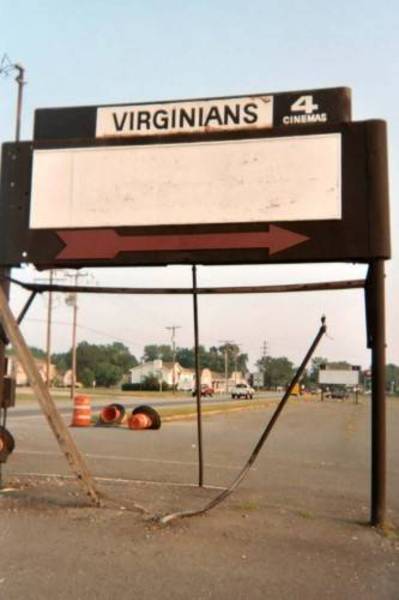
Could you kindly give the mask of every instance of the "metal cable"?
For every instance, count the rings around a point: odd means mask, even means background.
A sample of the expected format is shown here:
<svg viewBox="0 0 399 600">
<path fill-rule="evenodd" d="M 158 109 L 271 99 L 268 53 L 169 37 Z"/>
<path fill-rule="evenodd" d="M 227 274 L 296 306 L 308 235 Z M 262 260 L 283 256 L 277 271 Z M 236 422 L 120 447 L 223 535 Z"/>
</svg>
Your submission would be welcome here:
<svg viewBox="0 0 399 600">
<path fill-rule="evenodd" d="M 321 339 L 326 332 L 327 329 L 324 315 L 321 319 L 322 324 L 316 336 L 300 366 L 299 366 L 284 395 L 273 414 L 249 458 L 243 469 L 238 476 L 229 487 L 213 499 L 201 509 L 192 510 L 172 513 L 156 518 L 161 524 L 166 524 L 179 518 L 183 518 L 203 514 L 218 505 L 230 495 L 236 489 L 246 476 L 257 457 L 287 401 L 294 387 L 298 382 Z"/>
</svg>

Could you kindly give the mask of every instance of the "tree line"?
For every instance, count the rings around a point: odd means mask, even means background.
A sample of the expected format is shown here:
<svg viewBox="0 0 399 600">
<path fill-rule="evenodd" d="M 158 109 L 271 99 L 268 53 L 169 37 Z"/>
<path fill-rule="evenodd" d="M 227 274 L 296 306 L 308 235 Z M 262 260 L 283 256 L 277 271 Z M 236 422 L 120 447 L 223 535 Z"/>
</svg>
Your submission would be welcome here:
<svg viewBox="0 0 399 600">
<path fill-rule="evenodd" d="M 105 345 L 91 344 L 85 340 L 77 345 L 77 379 L 86 387 L 90 387 L 94 384 L 101 387 L 108 387 L 117 385 L 130 370 L 139 363 L 137 359 L 123 343 L 117 342 Z M 224 374 L 226 365 L 229 377 L 233 371 L 248 372 L 248 355 L 241 352 L 237 344 L 223 344 L 219 346 L 212 346 L 208 349 L 201 345 L 199 351 L 200 367 Z M 293 362 L 284 356 L 280 357 L 264 356 L 257 360 L 256 364 L 258 372 L 262 374 L 263 386 L 269 389 L 288 385 L 294 375 L 296 368 Z M 325 357 L 314 357 L 301 382 L 307 387 L 318 386 L 318 374 L 321 364 L 328 364 L 329 368 L 338 369 L 351 369 L 351 364 L 346 361 L 329 362 Z M 167 363 L 173 362 L 174 355 L 172 346 L 167 344 L 149 344 L 144 347 L 144 352 L 141 360 L 145 362 L 160 359 Z M 184 368 L 195 369 L 195 354 L 193 348 L 179 347 L 175 349 L 175 360 Z M 59 373 L 63 374 L 71 368 L 72 362 L 72 350 L 62 353 L 53 353 L 50 359 Z M 399 366 L 389 362 L 386 367 L 386 389 L 391 392 L 399 392 Z M 41 348 L 31 347 L 32 354 L 37 358 L 45 360 L 47 355 Z M 361 372 L 361 384 L 363 376 Z"/>
<path fill-rule="evenodd" d="M 77 360 L 77 380 L 87 387 L 97 386 L 104 387 L 110 387 L 119 383 L 132 367 L 139 365 L 137 359 L 124 344 L 117 342 L 106 345 L 91 344 L 85 341 L 78 343 L 76 352 Z M 238 346 L 234 344 L 225 344 L 217 347 L 212 345 L 208 350 L 203 346 L 199 346 L 199 358 L 201 368 L 207 368 L 217 372 L 224 373 L 226 364 L 229 376 L 235 369 L 245 373 L 247 369 L 248 355 L 240 352 Z M 174 358 L 173 347 L 169 345 L 148 344 L 144 347 L 143 362 L 152 361 L 156 359 L 161 359 L 167 363 L 172 363 Z M 175 360 L 184 368 L 195 368 L 195 354 L 193 348 L 178 347 L 175 352 Z M 62 353 L 52 354 L 51 361 L 60 373 L 64 373 L 72 367 L 72 350 Z M 34 347 L 34 353 L 37 358 L 45 359 L 45 353 L 41 350 Z"/>
</svg>

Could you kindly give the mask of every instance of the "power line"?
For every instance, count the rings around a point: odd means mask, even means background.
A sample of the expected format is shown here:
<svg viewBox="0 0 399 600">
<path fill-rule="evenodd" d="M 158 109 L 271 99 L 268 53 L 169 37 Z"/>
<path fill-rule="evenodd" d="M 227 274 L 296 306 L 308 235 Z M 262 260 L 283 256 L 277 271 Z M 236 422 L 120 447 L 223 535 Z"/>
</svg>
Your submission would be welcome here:
<svg viewBox="0 0 399 600">
<path fill-rule="evenodd" d="M 142 343 L 134 342 L 125 338 L 122 338 L 103 331 L 92 328 L 78 324 L 77 323 L 77 328 L 95 333 L 114 340 L 122 342 L 127 343 L 132 346 L 136 346 L 137 347 L 142 345 Z M 72 323 L 64 321 L 53 321 L 53 324 L 70 327 Z M 46 321 L 45 319 L 27 318 L 24 320 L 27 322 L 36 322 L 45 323 Z"/>
</svg>

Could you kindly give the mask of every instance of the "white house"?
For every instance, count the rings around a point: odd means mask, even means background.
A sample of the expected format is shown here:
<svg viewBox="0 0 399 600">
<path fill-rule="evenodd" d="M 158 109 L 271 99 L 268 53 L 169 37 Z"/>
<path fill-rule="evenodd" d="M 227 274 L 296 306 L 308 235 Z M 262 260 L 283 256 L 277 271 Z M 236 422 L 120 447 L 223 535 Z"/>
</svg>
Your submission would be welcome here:
<svg viewBox="0 0 399 600">
<path fill-rule="evenodd" d="M 15 380 L 17 386 L 29 386 L 29 380 L 20 362 L 16 357 L 13 356 L 8 358 L 8 365 L 7 369 L 8 375 L 12 376 Z M 35 358 L 34 360 L 37 368 L 43 380 L 46 381 L 47 368 L 47 364 L 45 360 Z M 54 364 L 50 364 L 50 382 L 54 381 L 56 374 L 56 369 Z"/>
<path fill-rule="evenodd" d="M 190 368 L 184 368 L 179 363 L 165 362 L 159 359 L 143 363 L 131 369 L 129 373 L 129 383 L 136 384 L 140 384 L 149 376 L 155 377 L 160 383 L 165 383 L 171 386 L 175 384 L 177 389 L 183 391 L 190 391 L 195 389 L 195 370 Z M 226 381 L 223 373 L 214 372 L 207 368 L 201 370 L 201 385 L 205 385 L 213 388 L 216 393 L 222 393 L 226 392 Z M 242 383 L 246 381 L 242 373 L 237 371 L 232 373 L 227 382 L 227 391 L 238 383 Z"/>
<path fill-rule="evenodd" d="M 165 383 L 171 386 L 174 384 L 178 386 L 181 372 L 185 369 L 178 363 L 165 362 L 160 359 L 155 360 L 146 362 L 147 363 L 142 363 L 129 370 L 129 383 L 136 384 L 142 383 L 146 377 L 152 376 L 158 379 L 160 383 Z"/>
</svg>

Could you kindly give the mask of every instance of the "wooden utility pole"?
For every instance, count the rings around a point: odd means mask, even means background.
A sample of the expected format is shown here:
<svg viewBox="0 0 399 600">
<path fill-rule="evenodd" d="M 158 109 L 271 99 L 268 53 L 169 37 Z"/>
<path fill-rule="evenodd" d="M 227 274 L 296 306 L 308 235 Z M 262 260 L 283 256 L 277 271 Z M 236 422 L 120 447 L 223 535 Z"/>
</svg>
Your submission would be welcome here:
<svg viewBox="0 0 399 600">
<path fill-rule="evenodd" d="M 85 462 L 55 404 L 45 383 L 40 374 L 30 351 L 21 333 L 18 325 L 9 307 L 6 295 L 0 286 L 0 321 L 30 382 L 32 388 L 60 447 L 73 471 L 81 483 L 94 505 L 100 505 L 100 498 L 93 479 Z"/>
<path fill-rule="evenodd" d="M 176 353 L 175 335 L 176 329 L 178 329 L 181 327 L 177 325 L 172 325 L 165 328 L 170 331 L 171 331 L 172 353 L 173 366 L 172 373 L 173 394 L 175 394 L 176 388 L 176 375 L 175 371 Z"/>
</svg>

